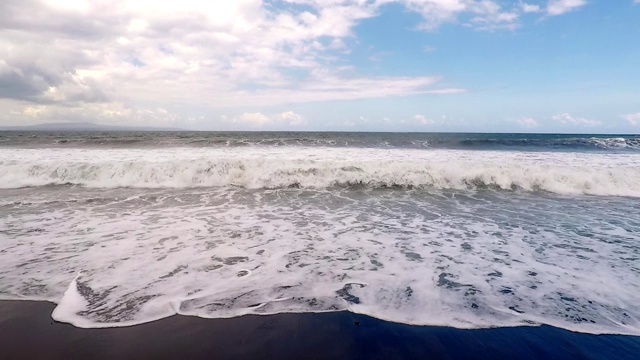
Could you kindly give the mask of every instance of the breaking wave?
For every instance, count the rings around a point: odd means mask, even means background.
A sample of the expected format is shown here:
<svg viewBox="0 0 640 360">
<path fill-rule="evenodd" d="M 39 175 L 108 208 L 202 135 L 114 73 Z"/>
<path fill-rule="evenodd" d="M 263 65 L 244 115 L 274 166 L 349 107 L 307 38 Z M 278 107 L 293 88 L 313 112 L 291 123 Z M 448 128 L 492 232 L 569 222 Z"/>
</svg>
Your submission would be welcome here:
<svg viewBox="0 0 640 360">
<path fill-rule="evenodd" d="M 543 162 L 536 161 L 522 162 L 515 159 L 501 161 L 481 161 L 463 158 L 446 161 L 380 159 L 376 160 L 355 159 L 351 160 L 335 159 L 316 160 L 310 159 L 239 158 L 150 160 L 146 159 L 130 159 L 98 161 L 0 161 L 0 187 L 5 189 L 53 185 L 70 185 L 97 188 L 181 188 L 233 186 L 254 189 L 266 188 L 271 189 L 295 187 L 319 189 L 323 188 L 350 187 L 386 188 L 393 187 L 449 189 L 491 189 L 537 191 L 546 191 L 561 194 L 577 194 L 627 196 L 640 196 L 640 168 L 627 166 L 608 166 L 599 168 L 589 164 L 569 166 L 551 161 Z"/>
</svg>

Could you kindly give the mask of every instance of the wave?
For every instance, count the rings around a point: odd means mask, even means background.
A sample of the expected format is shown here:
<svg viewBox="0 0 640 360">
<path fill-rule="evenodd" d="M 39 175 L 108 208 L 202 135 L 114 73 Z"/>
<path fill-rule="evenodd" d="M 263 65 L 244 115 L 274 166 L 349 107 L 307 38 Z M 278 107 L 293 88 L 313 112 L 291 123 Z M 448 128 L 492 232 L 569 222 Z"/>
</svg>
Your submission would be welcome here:
<svg viewBox="0 0 640 360">
<path fill-rule="evenodd" d="M 161 161 L 138 160 L 89 162 L 60 160 L 56 161 L 0 161 L 0 188 L 6 189 L 55 185 L 70 185 L 95 188 L 170 188 L 223 187 L 232 186 L 253 189 L 273 189 L 294 187 L 316 189 L 342 187 L 388 188 L 392 187 L 450 189 L 497 189 L 508 190 L 541 191 L 570 195 L 579 194 L 640 197 L 640 168 L 627 166 L 597 168 L 587 163 L 571 166 L 549 162 L 520 162 L 513 159 L 501 162 L 481 162 L 470 160 L 449 161 L 445 162 L 381 160 L 322 160 L 255 158 L 220 158 L 216 159 L 176 159 Z"/>
</svg>

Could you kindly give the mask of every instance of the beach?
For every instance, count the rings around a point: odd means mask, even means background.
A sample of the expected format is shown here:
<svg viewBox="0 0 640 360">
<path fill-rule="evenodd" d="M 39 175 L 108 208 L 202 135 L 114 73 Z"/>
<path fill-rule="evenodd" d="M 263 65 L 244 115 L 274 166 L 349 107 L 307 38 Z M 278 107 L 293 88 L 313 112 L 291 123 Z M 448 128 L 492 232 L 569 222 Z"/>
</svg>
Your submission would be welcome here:
<svg viewBox="0 0 640 360">
<path fill-rule="evenodd" d="M 0 347 L 3 359 L 69 359 L 73 358 L 110 359 L 220 359 L 635 359 L 640 350 L 640 337 L 613 335 L 592 335 L 575 333 L 547 326 L 464 330 L 442 327 L 426 327 L 397 324 L 347 312 L 269 315 L 265 316 L 251 315 L 227 319 L 205 319 L 187 316 L 174 316 L 150 323 L 125 328 L 82 329 L 53 321 L 50 315 L 55 305 L 47 302 L 15 301 L 0 301 Z"/>
</svg>

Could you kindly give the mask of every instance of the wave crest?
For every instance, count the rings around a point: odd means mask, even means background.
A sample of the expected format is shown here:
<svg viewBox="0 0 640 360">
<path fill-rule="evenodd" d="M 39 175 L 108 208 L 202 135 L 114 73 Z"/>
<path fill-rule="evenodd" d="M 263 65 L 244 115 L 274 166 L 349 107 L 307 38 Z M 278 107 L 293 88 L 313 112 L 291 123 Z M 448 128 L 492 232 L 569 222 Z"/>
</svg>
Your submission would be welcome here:
<svg viewBox="0 0 640 360">
<path fill-rule="evenodd" d="M 580 194 L 626 196 L 640 196 L 640 169 L 633 167 L 616 167 L 597 169 L 587 166 L 560 166 L 548 164 L 532 164 L 513 162 L 479 162 L 474 161 L 438 162 L 384 160 L 374 161 L 347 161 L 288 159 L 206 159 L 154 161 L 143 160 L 109 161 L 100 162 L 40 161 L 25 162 L 5 161 L 0 162 L 0 187 L 4 189 L 52 185 L 72 185 L 99 188 L 133 187 L 138 188 L 178 188 L 235 186 L 253 189 L 265 188 L 270 189 L 297 187 L 314 189 L 359 186 L 371 188 L 405 187 L 411 188 L 462 189 L 481 189 L 488 188 L 508 190 L 545 191 L 562 194 Z"/>
</svg>

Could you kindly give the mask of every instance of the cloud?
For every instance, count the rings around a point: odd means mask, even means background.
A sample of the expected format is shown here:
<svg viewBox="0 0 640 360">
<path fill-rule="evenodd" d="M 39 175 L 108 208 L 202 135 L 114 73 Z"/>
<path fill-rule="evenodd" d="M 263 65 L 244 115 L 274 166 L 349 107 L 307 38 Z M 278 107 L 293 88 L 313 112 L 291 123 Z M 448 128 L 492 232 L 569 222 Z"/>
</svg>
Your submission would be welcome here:
<svg viewBox="0 0 640 360">
<path fill-rule="evenodd" d="M 436 77 L 382 77 L 370 78 L 358 77 L 354 78 L 338 77 L 326 72 L 326 75 L 319 74 L 311 75 L 317 80 L 311 80 L 288 87 L 276 87 L 246 91 L 239 89 L 231 89 L 220 95 L 215 99 L 209 99 L 206 95 L 199 100 L 194 97 L 183 101 L 196 101 L 207 102 L 208 107 L 240 107 L 250 104 L 254 106 L 264 106 L 281 105 L 295 103 L 306 103 L 336 101 L 342 101 L 403 96 L 414 94 L 440 94 L 444 95 L 462 93 L 467 89 L 455 88 L 434 88 L 440 79 Z"/>
<path fill-rule="evenodd" d="M 399 3 L 409 10 L 418 13 L 422 18 L 422 22 L 417 28 L 429 31 L 434 30 L 440 26 L 447 23 L 455 23 L 460 21 L 467 26 L 483 30 L 510 29 L 515 29 L 518 25 L 519 13 L 517 7 L 507 10 L 501 6 L 499 1 L 487 0 L 379 0 L 375 3 L 379 6 L 388 3 Z"/>
<path fill-rule="evenodd" d="M 87 55 L 75 49 L 69 49 L 68 53 L 63 54 L 43 44 L 37 44 L 27 41 L 23 43 L 24 35 L 17 35 L 12 39 L 0 37 L 0 97 L 21 100 L 46 103 L 55 102 L 75 103 L 80 102 L 100 102 L 108 100 L 109 96 L 108 83 L 99 83 L 93 79 L 77 71 L 74 63 L 81 66 L 91 61 Z"/>
<path fill-rule="evenodd" d="M 538 126 L 538 122 L 535 119 L 531 118 L 520 118 L 522 119 L 518 119 L 517 122 L 520 126 L 527 128 L 533 128 Z"/>
<path fill-rule="evenodd" d="M 223 120 L 228 123 L 249 125 L 253 127 L 276 126 L 286 125 L 291 126 L 296 126 L 305 125 L 306 123 L 305 119 L 300 115 L 292 111 L 287 111 L 285 112 L 268 115 L 258 112 L 247 112 L 235 117 L 231 117 L 223 115 Z"/>
<path fill-rule="evenodd" d="M 201 0 L 186 0 L 179 2 L 124 1 L 80 1 L 72 7 L 68 2 L 26 0 L 3 2 L 0 6 L 0 94 L 4 97 L 39 103 L 70 102 L 136 101 L 165 103 L 169 101 L 205 104 L 210 107 L 227 107 L 255 101 L 268 105 L 284 102 L 324 101 L 342 99 L 346 88 L 359 95 L 351 94 L 348 98 L 378 97 L 412 94 L 423 90 L 414 86 L 434 83 L 426 78 L 357 78 L 346 75 L 346 68 L 335 66 L 335 58 L 326 54 L 337 51 L 348 52 L 345 40 L 353 37 L 352 29 L 358 21 L 376 15 L 377 7 L 370 2 L 348 1 L 283 0 L 284 2 L 311 7 L 294 10 L 284 10 L 263 4 L 261 0 L 243 0 L 231 2 L 213 2 Z M 390 88 L 389 93 L 380 90 Z"/>
<path fill-rule="evenodd" d="M 306 122 L 301 115 L 297 114 L 292 111 L 287 111 L 289 112 L 284 112 L 279 115 L 282 120 L 286 121 L 289 125 L 294 126 L 306 124 Z"/>
<path fill-rule="evenodd" d="M 60 106 L 35 104 L 25 106 L 17 110 L 10 111 L 4 118 L 0 117 L 0 121 L 17 125 L 38 124 L 48 122 L 92 122 L 104 124 L 129 125 L 133 123 L 138 125 L 171 126 L 191 122 L 195 119 L 182 117 L 163 108 L 148 108 L 134 107 L 118 102 L 109 103 L 93 103 L 80 106 Z M 15 119 L 21 119 L 17 123 Z"/>
<path fill-rule="evenodd" d="M 640 111 L 639 113 L 631 114 L 627 114 L 622 116 L 630 125 L 635 126 L 640 126 Z M 636 2 L 640 2 L 640 0 L 636 0 Z"/>
<path fill-rule="evenodd" d="M 429 119 L 422 115 L 418 114 L 413 117 L 414 121 L 422 125 L 431 125 L 435 123 L 433 120 Z"/>
<path fill-rule="evenodd" d="M 236 123 L 236 122 L 247 123 L 255 124 L 260 126 L 270 122 L 271 119 L 267 116 L 259 112 L 253 113 L 245 113 L 238 117 L 230 119 L 230 121 Z"/>
<path fill-rule="evenodd" d="M 542 11 L 542 8 L 538 5 L 535 4 L 521 3 L 520 6 L 522 10 L 522 12 L 527 13 L 537 13 Z"/>
<path fill-rule="evenodd" d="M 468 90 L 465 89 L 459 88 L 444 88 L 442 89 L 427 90 L 423 92 L 429 94 L 441 94 L 439 95 L 454 94 L 464 93 Z"/>
<path fill-rule="evenodd" d="M 256 87 L 283 87 L 306 80 L 291 75 L 291 71 L 307 74 L 314 70 L 329 69 L 331 64 L 320 55 L 330 48 L 335 49 L 343 38 L 350 36 L 356 21 L 374 15 L 371 9 L 354 5 L 321 6 L 316 12 L 302 11 L 295 13 L 269 9 L 260 0 L 242 0 L 230 2 L 215 2 L 196 0 L 173 2 L 129 1 L 118 0 L 109 2 L 95 1 L 82 1 L 71 7 L 69 2 L 41 1 L 11 1 L 0 3 L 0 26 L 4 43 L 0 48 L 0 86 L 3 96 L 11 96 L 16 99 L 37 102 L 74 100 L 91 102 L 108 100 L 99 85 L 117 83 L 118 93 L 125 97 L 138 97 L 142 86 L 149 91 L 141 91 L 156 100 L 171 99 L 177 93 L 194 93 L 225 94 L 232 90 L 247 92 Z M 57 97 L 48 97 L 50 88 L 57 88 Z"/>
<path fill-rule="evenodd" d="M 352 118 L 348 118 L 343 120 L 337 124 L 341 127 L 346 128 L 351 128 L 357 126 L 365 125 L 376 122 L 375 120 L 371 121 L 372 120 L 368 117 L 362 115 L 358 115 L 357 119 Z M 389 118 L 384 118 L 383 121 L 389 122 Z"/>
<path fill-rule="evenodd" d="M 593 126 L 600 125 L 601 122 L 594 120 L 583 118 L 578 117 L 574 117 L 567 113 L 562 113 L 564 114 L 559 114 L 552 116 L 552 120 L 558 121 L 564 124 L 580 125 L 585 126 Z"/>
<path fill-rule="evenodd" d="M 564 14 L 568 12 L 573 11 L 587 4 L 586 0 L 549 0 L 547 6 L 546 11 L 547 15 L 551 16 L 555 16 Z"/>
</svg>

